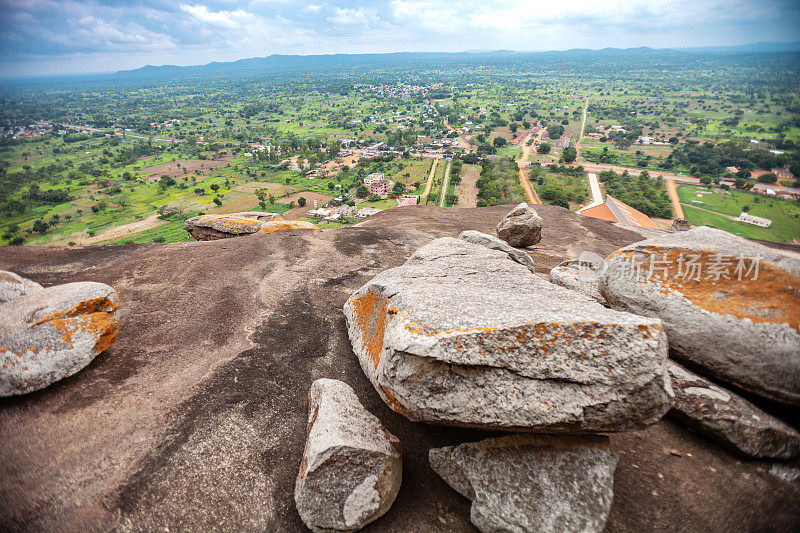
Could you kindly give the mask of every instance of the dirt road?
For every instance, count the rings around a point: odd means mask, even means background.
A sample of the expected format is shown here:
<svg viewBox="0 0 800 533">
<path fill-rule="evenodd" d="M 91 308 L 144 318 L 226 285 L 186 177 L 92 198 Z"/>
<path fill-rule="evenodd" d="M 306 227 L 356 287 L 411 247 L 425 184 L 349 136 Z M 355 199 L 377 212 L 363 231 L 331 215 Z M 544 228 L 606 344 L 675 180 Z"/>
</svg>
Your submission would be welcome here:
<svg viewBox="0 0 800 533">
<path fill-rule="evenodd" d="M 522 150 L 522 158 L 517 161 L 519 169 L 519 179 L 529 204 L 534 205 L 541 204 L 541 201 L 530 183 L 528 176 L 528 163 L 532 149 L 532 146 L 527 145 L 527 139 L 525 139 L 521 142 Z"/>
<path fill-rule="evenodd" d="M 423 198 L 427 199 L 427 197 L 430 193 L 433 183 L 434 176 L 439 159 L 435 159 L 431 168 L 429 176 L 423 193 L 420 198 L 421 202 Z"/>
<path fill-rule="evenodd" d="M 439 207 L 445 207 L 445 199 L 447 195 L 447 191 L 449 186 L 450 175 L 451 169 L 451 160 L 448 160 L 446 169 L 444 174 L 441 192 L 440 196 L 440 200 Z"/>
<path fill-rule="evenodd" d="M 578 140 L 575 145 L 576 150 L 577 154 L 576 156 L 576 160 L 579 160 L 582 141 L 584 137 L 585 133 L 585 129 L 588 111 L 588 106 L 589 100 L 587 96 L 583 110 L 582 117 L 582 123 L 580 132 Z"/>
<path fill-rule="evenodd" d="M 681 205 L 679 196 L 677 192 L 677 187 L 673 179 L 667 179 L 666 184 L 667 190 L 673 207 L 674 213 L 676 218 L 685 218 Z"/>
<path fill-rule="evenodd" d="M 480 166 L 476 165 L 464 165 L 462 168 L 461 182 L 456 186 L 455 193 L 458 199 L 457 207 L 470 208 L 477 206 L 478 193 L 477 182 L 480 177 Z"/>
</svg>

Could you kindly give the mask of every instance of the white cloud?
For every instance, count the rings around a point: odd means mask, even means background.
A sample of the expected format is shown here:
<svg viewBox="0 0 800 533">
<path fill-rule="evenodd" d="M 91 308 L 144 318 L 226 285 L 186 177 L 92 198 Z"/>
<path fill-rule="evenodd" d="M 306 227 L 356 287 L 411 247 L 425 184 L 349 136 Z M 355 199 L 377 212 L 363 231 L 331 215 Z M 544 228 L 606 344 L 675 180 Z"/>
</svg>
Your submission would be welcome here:
<svg viewBox="0 0 800 533">
<path fill-rule="evenodd" d="M 338 24 L 347 25 L 358 24 L 365 25 L 369 25 L 371 21 L 375 18 L 374 14 L 368 13 L 367 11 L 360 8 L 356 9 L 348 8 L 335 8 L 335 16 L 327 18 L 327 20 Z"/>
<path fill-rule="evenodd" d="M 312 12 L 316 12 L 320 11 L 323 7 L 322 5 L 316 4 L 310 4 L 305 7 L 305 10 Z"/>
<path fill-rule="evenodd" d="M 180 8 L 200 21 L 211 25 L 228 28 L 237 28 L 241 26 L 242 22 L 253 18 L 253 15 L 240 9 L 235 11 L 216 11 L 218 12 L 209 11 L 207 7 L 202 5 L 195 5 L 181 4 Z"/>
</svg>

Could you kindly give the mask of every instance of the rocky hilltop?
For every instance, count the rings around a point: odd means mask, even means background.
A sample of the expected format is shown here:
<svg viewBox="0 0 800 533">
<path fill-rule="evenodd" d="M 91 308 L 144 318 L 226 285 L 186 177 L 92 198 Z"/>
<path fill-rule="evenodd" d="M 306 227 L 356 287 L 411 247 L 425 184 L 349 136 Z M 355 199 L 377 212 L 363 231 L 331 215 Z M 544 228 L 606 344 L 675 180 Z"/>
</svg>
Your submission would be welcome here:
<svg viewBox="0 0 800 533">
<path fill-rule="evenodd" d="M 443 209 L 414 206 L 388 210 L 352 228 L 316 230 L 293 229 L 209 242 L 91 247 L 7 247 L 0 249 L 0 266 L 44 287 L 91 280 L 115 289 L 116 342 L 79 372 L 36 392 L 0 399 L 0 530 L 138 531 L 145 530 L 307 531 L 306 493 L 313 504 L 315 463 L 301 465 L 304 454 L 327 449 L 316 441 L 324 428 L 309 411 L 309 390 L 319 378 L 337 379 L 352 387 L 351 411 L 367 410 L 385 427 L 384 448 L 392 462 L 395 438 L 402 446 L 402 486 L 387 488 L 388 511 L 363 531 L 475 531 L 474 522 L 491 529 L 493 516 L 471 521 L 472 497 L 477 508 L 487 511 L 479 489 L 486 462 L 474 458 L 509 441 L 535 449 L 545 463 L 551 456 L 534 437 L 510 436 L 496 428 L 542 424 L 542 415 L 533 410 L 528 419 L 496 423 L 458 419 L 454 426 L 413 422 L 376 389 L 351 345 L 346 315 L 349 298 L 361 290 L 379 290 L 401 283 L 384 272 L 406 265 L 418 249 L 441 237 L 455 238 L 468 229 L 495 235 L 497 223 L 511 208 Z M 568 436 L 553 441 L 571 450 L 574 465 L 591 453 L 613 472 L 613 503 L 607 490 L 595 498 L 607 514 L 606 531 L 678 530 L 683 531 L 800 530 L 800 484 L 796 481 L 797 463 L 748 457 L 793 457 L 798 450 L 781 445 L 797 433 L 779 420 L 758 418 L 764 407 L 796 427 L 798 408 L 739 389 L 730 394 L 683 369 L 670 367 L 677 402 L 670 414 L 651 425 L 635 424 L 584 447 Z M 531 288 L 550 278 L 551 269 L 588 251 L 604 256 L 643 240 L 644 236 L 600 220 L 582 217 L 558 207 L 536 206 L 542 220 L 540 241 L 527 250 L 529 257 L 498 265 L 502 280 L 529 279 Z M 493 263 L 502 257 L 502 245 L 471 244 L 479 237 L 467 233 L 468 241 L 441 240 L 448 249 L 467 250 Z M 708 418 L 712 409 L 747 413 L 756 430 Z M 323 380 L 311 401 L 314 409 L 331 410 L 327 398 L 342 386 Z M 391 291 L 404 297 L 400 310 L 411 312 L 431 294 L 416 294 L 399 285 Z M 614 316 L 592 297 L 576 296 L 584 312 Z M 603 290 L 632 308 L 635 302 L 625 289 L 606 285 L 588 292 Z M 437 340 L 429 344 L 442 360 L 458 354 Z M 424 419 L 437 414 L 424 404 L 409 418 Z M 455 471 L 466 484 L 438 477 Z M 642 317 L 641 333 L 658 319 Z M 373 427 L 378 422 L 363 412 L 359 419 Z M 782 440 L 754 443 L 754 434 Z M 506 478 L 509 491 L 516 486 L 513 469 Z M 527 294 L 520 305 L 535 305 L 535 296 Z M 451 328 L 432 314 L 429 324 Z M 530 461 L 532 456 L 509 454 L 516 461 Z M 612 477 L 604 472 L 602 482 L 610 489 Z M 563 430 L 563 421 L 545 423 Z M 585 479 L 575 466 L 576 481 Z M 496 319 L 491 308 L 484 319 Z M 573 524 L 591 524 L 588 517 Z M 489 437 L 502 438 L 473 445 Z"/>
</svg>

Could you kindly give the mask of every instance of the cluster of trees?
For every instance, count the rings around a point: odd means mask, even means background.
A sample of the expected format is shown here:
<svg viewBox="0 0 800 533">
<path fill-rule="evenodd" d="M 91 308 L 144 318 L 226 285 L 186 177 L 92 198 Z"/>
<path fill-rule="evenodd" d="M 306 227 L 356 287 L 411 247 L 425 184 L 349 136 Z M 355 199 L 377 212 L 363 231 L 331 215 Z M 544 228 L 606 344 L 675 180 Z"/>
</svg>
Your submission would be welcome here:
<svg viewBox="0 0 800 533">
<path fill-rule="evenodd" d="M 500 157 L 484 160 L 482 164 L 482 170 L 479 178 L 476 183 L 479 188 L 477 206 L 481 207 L 509 203 L 518 203 L 525 200 L 519 182 L 518 165 L 511 157 Z"/>
<path fill-rule="evenodd" d="M 607 193 L 647 215 L 655 217 L 670 218 L 674 215 L 665 184 L 660 180 L 651 179 L 646 171 L 642 171 L 639 177 L 630 176 L 626 170 L 621 176 L 613 171 L 604 171 L 597 176 L 603 182 Z"/>
<path fill-rule="evenodd" d="M 663 168 L 672 168 L 679 165 L 690 170 L 692 174 L 700 176 L 724 176 L 727 172 L 726 167 L 733 166 L 748 171 L 760 168 L 769 169 L 790 165 L 790 169 L 796 177 L 800 175 L 800 157 L 796 154 L 790 157 L 785 154 L 774 154 L 770 151 L 758 148 L 751 148 L 750 143 L 731 141 L 714 145 L 710 142 L 701 143 L 691 140 L 676 148 L 659 166 Z"/>
</svg>

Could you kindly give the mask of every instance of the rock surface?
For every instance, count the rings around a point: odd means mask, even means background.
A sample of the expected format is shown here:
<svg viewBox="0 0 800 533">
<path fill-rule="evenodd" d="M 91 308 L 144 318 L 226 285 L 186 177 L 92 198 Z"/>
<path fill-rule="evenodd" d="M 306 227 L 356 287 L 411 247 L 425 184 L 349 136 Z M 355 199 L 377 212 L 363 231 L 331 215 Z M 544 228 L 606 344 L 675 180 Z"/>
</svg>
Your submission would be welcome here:
<svg viewBox="0 0 800 533">
<path fill-rule="evenodd" d="M 316 229 L 316 227 L 313 223 L 305 221 L 293 220 L 289 221 L 285 220 L 272 220 L 274 221 L 264 222 L 261 228 L 255 234 L 262 234 L 271 233 L 277 231 L 296 229 Z"/>
<path fill-rule="evenodd" d="M 470 516 L 473 523 L 481 532 L 576 531 L 603 531 L 613 501 L 613 479 L 618 457 L 610 451 L 608 437 L 560 437 L 545 435 L 514 435 L 430 450 L 429 459 L 432 468 L 454 489 L 472 501 Z"/>
<path fill-rule="evenodd" d="M 41 389 L 82 369 L 99 354 L 114 344 L 117 333 L 117 326 L 114 314 L 118 304 L 116 292 L 107 285 L 91 282 L 77 282 L 36 290 L 26 295 L 0 305 L 0 315 L 3 319 L 0 323 L 0 397 L 23 394 Z"/>
<path fill-rule="evenodd" d="M 497 231 L 498 237 L 512 246 L 517 247 L 527 247 L 536 244 L 541 241 L 542 220 L 535 211 L 523 202 L 517 206 L 503 218 L 497 227 Z"/>
<path fill-rule="evenodd" d="M 618 250 L 609 256 L 607 273 L 601 278 L 601 291 L 614 308 L 663 320 L 673 355 L 702 367 L 713 377 L 769 399 L 796 406 L 800 403 L 800 261 L 766 247 L 712 228 L 700 227 L 688 231 L 669 234 L 640 242 Z"/>
<path fill-rule="evenodd" d="M 473 230 L 467 230 L 459 233 L 459 239 L 475 244 L 481 245 L 494 250 L 498 250 L 506 253 L 514 261 L 528 268 L 530 271 L 535 273 L 535 266 L 533 261 L 529 255 L 523 251 L 517 249 L 510 246 L 500 239 L 488 234 Z"/>
<path fill-rule="evenodd" d="M 598 268 L 593 263 L 583 262 L 576 260 L 569 260 L 561 263 L 550 271 L 550 281 L 556 284 L 580 293 L 602 304 L 606 302 L 599 289 L 600 276 Z"/>
<path fill-rule="evenodd" d="M 732 392 L 719 387 L 679 365 L 670 361 L 668 365 L 676 398 L 670 414 L 700 432 L 728 447 L 746 455 L 757 458 L 788 459 L 800 456 L 800 434 L 794 429 Z"/>
<path fill-rule="evenodd" d="M 0 304 L 10 301 L 30 293 L 34 291 L 42 289 L 41 285 L 28 279 L 22 277 L 10 271 L 0 270 Z"/>
<path fill-rule="evenodd" d="M 607 309 L 588 298 L 541 279 L 500 251 L 451 238 L 440 238 L 417 250 L 402 266 L 382 272 L 355 292 L 344 306 L 350 340 L 363 369 L 390 408 L 412 420 L 486 428 L 527 429 L 568 432 L 618 431 L 644 427 L 657 421 L 671 406 L 672 393 L 666 366 L 667 343 L 659 321 Z"/>
<path fill-rule="evenodd" d="M 399 439 L 384 429 L 380 421 L 363 407 L 350 386 L 338 380 L 320 379 L 313 383 L 309 392 L 309 415 L 306 445 L 295 488 L 295 503 L 303 522 L 314 531 L 355 531 L 385 514 L 394 501 L 401 484 L 402 474 L 402 462 Z"/>
<path fill-rule="evenodd" d="M 193 217 L 186 220 L 183 228 L 196 239 L 206 241 L 274 231 L 284 229 L 295 229 L 297 222 L 284 221 L 280 214 L 260 212 L 242 212 L 227 214 L 210 214 Z M 298 227 L 307 228 L 308 222 Z M 276 225 L 276 221 L 282 223 Z"/>
</svg>

